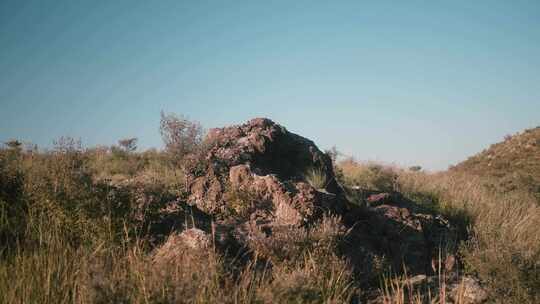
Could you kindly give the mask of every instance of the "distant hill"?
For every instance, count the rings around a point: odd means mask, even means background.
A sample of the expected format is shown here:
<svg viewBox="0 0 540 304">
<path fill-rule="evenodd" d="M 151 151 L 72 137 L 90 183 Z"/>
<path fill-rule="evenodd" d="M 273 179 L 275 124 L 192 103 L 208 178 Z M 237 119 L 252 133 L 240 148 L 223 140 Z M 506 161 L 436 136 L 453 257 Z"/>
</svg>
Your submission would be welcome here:
<svg viewBox="0 0 540 304">
<path fill-rule="evenodd" d="M 502 192 L 519 191 L 523 190 L 532 193 L 540 200 L 540 125 L 539 127 L 528 129 L 512 136 L 508 135 L 503 141 L 492 145 L 487 149 L 450 168 L 450 172 L 463 172 L 480 176 L 485 177 L 489 185 Z"/>
</svg>

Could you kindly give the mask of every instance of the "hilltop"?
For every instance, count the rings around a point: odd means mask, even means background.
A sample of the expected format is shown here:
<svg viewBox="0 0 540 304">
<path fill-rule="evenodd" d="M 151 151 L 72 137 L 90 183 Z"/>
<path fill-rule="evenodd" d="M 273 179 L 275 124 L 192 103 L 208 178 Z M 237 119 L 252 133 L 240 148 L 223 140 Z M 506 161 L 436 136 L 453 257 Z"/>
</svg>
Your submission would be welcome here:
<svg viewBox="0 0 540 304">
<path fill-rule="evenodd" d="M 526 191 L 533 194 L 540 200 L 540 126 L 535 128 L 525 130 L 512 136 L 508 135 L 503 141 L 492 145 L 487 149 L 450 168 L 450 172 L 459 172 L 471 174 L 485 178 L 488 185 L 498 191 L 503 192 Z"/>
</svg>

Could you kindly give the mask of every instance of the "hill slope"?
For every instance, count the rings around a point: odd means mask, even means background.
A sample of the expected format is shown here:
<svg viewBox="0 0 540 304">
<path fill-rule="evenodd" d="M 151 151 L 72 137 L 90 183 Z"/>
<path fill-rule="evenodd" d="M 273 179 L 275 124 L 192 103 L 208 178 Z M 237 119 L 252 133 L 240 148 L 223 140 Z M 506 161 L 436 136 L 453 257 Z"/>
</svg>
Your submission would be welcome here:
<svg viewBox="0 0 540 304">
<path fill-rule="evenodd" d="M 451 168 L 450 172 L 461 172 L 485 177 L 489 185 L 502 192 L 519 191 L 526 191 L 535 195 L 540 201 L 540 126 L 511 136 L 506 136 L 504 141 L 492 145 L 487 149 L 469 158 L 463 162 Z"/>
</svg>

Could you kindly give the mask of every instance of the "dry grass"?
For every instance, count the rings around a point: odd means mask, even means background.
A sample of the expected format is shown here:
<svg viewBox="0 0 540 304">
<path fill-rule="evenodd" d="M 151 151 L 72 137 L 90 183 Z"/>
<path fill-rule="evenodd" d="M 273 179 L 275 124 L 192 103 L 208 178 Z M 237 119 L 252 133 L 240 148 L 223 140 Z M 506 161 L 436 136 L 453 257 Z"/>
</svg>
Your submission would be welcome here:
<svg viewBox="0 0 540 304">
<path fill-rule="evenodd" d="M 471 157 L 465 161 L 452 168 L 451 171 L 470 174 L 482 177 L 482 183 L 490 187 L 492 191 L 505 193 L 512 192 L 516 193 L 523 192 L 528 192 L 533 194 L 540 204 L 540 126 L 536 128 L 525 130 L 512 136 L 507 135 L 504 141 L 491 145 L 489 148 Z"/>
<path fill-rule="evenodd" d="M 357 294 L 349 265 L 334 253 L 336 240 L 343 232 L 338 219 L 328 218 L 310 229 L 300 228 L 284 231 L 279 241 L 260 240 L 259 247 L 253 246 L 254 259 L 246 263 L 214 251 L 215 246 L 204 251 L 189 250 L 171 263 L 155 263 L 152 243 L 146 234 L 151 225 L 155 210 L 165 203 L 182 196 L 182 174 L 167 167 L 157 156 L 153 161 L 144 155 L 128 154 L 126 159 L 115 159 L 115 155 L 105 154 L 95 158 L 95 152 L 68 147 L 62 151 L 29 155 L 20 151 L 0 150 L 0 241 L 0 303 L 280 303 L 293 301 L 297 303 L 346 303 Z M 123 172 L 124 180 L 114 182 L 96 168 L 109 172 L 107 168 L 120 168 L 116 163 L 135 163 L 138 171 L 134 173 Z M 257 257 L 258 251 L 268 250 L 266 260 Z"/>
<path fill-rule="evenodd" d="M 373 162 L 362 163 L 350 158 L 338 163 L 338 167 L 343 175 L 343 182 L 349 186 L 364 189 L 387 191 L 392 191 L 396 190 L 397 167 L 384 166 Z"/>
<path fill-rule="evenodd" d="M 399 190 L 407 197 L 447 217 L 459 230 L 464 241 L 457 245 L 459 260 L 464 272 L 478 276 L 488 289 L 492 299 L 509 303 L 536 303 L 540 301 L 540 219 L 540 208 L 533 193 L 524 190 L 508 192 L 495 191 L 486 185 L 486 178 L 454 171 L 433 174 L 382 166 L 374 172 L 385 172 L 385 174 L 373 174 L 372 164 L 364 164 L 348 160 L 340 164 L 346 182 L 351 186 L 359 184 L 381 190 Z M 426 294 L 408 294 L 402 283 L 393 282 L 385 287 L 390 291 L 389 303 L 401 303 L 401 298 L 406 302 L 418 302 L 421 298 L 425 300 Z M 386 187 L 376 186 L 382 178 Z M 390 180 L 394 182 L 389 188 Z M 428 301 L 439 301 L 432 298 Z"/>
<path fill-rule="evenodd" d="M 367 290 L 360 290 L 348 261 L 337 253 L 336 247 L 346 232 L 338 218 L 328 217 L 310 228 L 277 229 L 271 238 L 253 239 L 248 248 L 253 258 L 247 262 L 216 252 L 213 248 L 199 254 L 191 252 L 189 257 L 164 266 L 154 263 L 151 243 L 146 234 L 155 211 L 166 202 L 184 196 L 182 172 L 171 168 L 166 157 L 156 152 L 129 153 L 118 156 L 106 151 L 85 151 L 69 142 L 57 150 L 43 153 L 6 149 L 0 151 L 0 303 L 292 303 L 348 303 L 363 296 Z M 399 190 L 407 197 L 448 217 L 460 229 L 464 242 L 448 248 L 450 254 L 456 254 L 460 272 L 478 276 L 489 291 L 492 300 L 507 303 L 540 303 L 540 209 L 533 194 L 521 190 L 503 193 L 486 188 L 483 178 L 455 172 L 432 174 L 348 161 L 340 164 L 344 180 L 348 185 L 383 190 Z M 381 287 L 388 303 L 440 303 L 442 298 L 436 289 L 429 291 L 411 288 L 409 278 L 393 278 Z M 112 184 L 99 182 L 116 174 L 124 176 L 124 180 Z M 313 172 L 313 184 L 321 186 L 326 183 L 318 172 Z"/>
<path fill-rule="evenodd" d="M 60 239 L 50 245 L 45 247 L 40 247 L 34 251 L 21 250 L 10 257 L 4 257 L 0 263 L 0 303 L 74 303 L 86 303 L 85 271 L 88 265 L 83 252 L 65 245 Z"/>
<path fill-rule="evenodd" d="M 482 178 L 458 173 L 431 174 L 401 171 L 398 178 L 399 189 L 408 197 L 433 208 L 450 218 L 461 230 L 466 229 L 468 240 L 460 245 L 460 256 L 466 272 L 477 275 L 488 287 L 493 299 L 504 299 L 504 303 L 537 303 L 540 299 L 540 229 L 540 207 L 531 193 L 517 192 L 503 194 L 491 191 L 485 187 Z"/>
<path fill-rule="evenodd" d="M 50 239 L 33 250 L 21 249 L 0 261 L 0 303 L 228 303 L 347 303 L 356 293 L 349 265 L 341 259 L 322 241 L 315 247 L 297 247 L 294 255 L 283 261 L 275 255 L 272 263 L 263 268 L 256 259 L 244 266 L 240 266 L 233 260 L 227 259 L 210 248 L 206 250 L 190 250 L 174 256 L 178 257 L 162 263 L 156 263 L 144 242 L 131 240 L 126 233 L 124 246 L 102 243 L 92 248 L 74 248 L 63 242 L 62 238 Z M 320 241 L 329 237 L 319 235 L 332 228 L 326 227 L 333 221 L 326 221 L 312 231 Z"/>
</svg>

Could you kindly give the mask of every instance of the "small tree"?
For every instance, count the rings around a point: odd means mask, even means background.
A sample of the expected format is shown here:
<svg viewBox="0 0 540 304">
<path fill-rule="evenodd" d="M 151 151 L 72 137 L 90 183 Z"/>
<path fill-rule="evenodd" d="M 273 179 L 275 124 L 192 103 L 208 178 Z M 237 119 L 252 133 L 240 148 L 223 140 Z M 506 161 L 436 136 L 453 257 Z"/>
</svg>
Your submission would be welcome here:
<svg viewBox="0 0 540 304">
<path fill-rule="evenodd" d="M 422 167 L 418 165 L 413 166 L 409 167 L 409 170 L 414 172 L 418 172 L 422 170 Z"/>
<path fill-rule="evenodd" d="M 126 138 L 118 141 L 118 145 L 126 152 L 134 152 L 137 148 L 137 143 L 138 139 L 136 138 Z"/>
<path fill-rule="evenodd" d="M 19 142 L 21 141 L 15 139 L 11 139 L 4 143 L 9 149 L 16 150 L 20 150 L 22 146 L 22 142 Z"/>
<path fill-rule="evenodd" d="M 160 127 L 160 132 L 167 152 L 171 153 L 175 159 L 179 160 L 188 154 L 195 151 L 202 141 L 203 130 L 201 125 L 197 122 L 190 121 L 186 117 L 173 114 L 165 114 L 162 110 L 161 114 Z"/>
<path fill-rule="evenodd" d="M 340 154 L 341 153 L 337 150 L 336 146 L 332 146 L 330 149 L 325 151 L 325 152 L 331 159 L 333 164 L 335 164 L 337 163 L 337 159 Z"/>
</svg>

